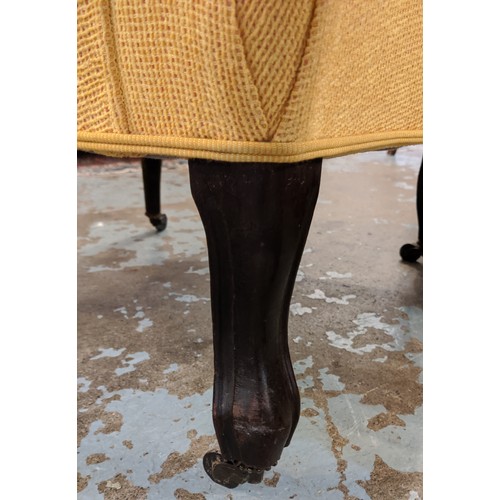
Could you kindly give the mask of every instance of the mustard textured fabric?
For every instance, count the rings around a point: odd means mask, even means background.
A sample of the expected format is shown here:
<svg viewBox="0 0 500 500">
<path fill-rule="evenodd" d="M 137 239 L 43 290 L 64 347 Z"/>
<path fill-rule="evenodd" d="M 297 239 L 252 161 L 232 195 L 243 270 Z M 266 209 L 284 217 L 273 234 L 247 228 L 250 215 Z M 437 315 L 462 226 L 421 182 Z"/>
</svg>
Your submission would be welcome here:
<svg viewBox="0 0 500 500">
<path fill-rule="evenodd" d="M 330 157 L 362 151 L 422 143 L 422 0 L 78 0 L 78 149 L 114 156 L 170 156 L 230 161 L 293 162 L 320 157 Z"/>
</svg>

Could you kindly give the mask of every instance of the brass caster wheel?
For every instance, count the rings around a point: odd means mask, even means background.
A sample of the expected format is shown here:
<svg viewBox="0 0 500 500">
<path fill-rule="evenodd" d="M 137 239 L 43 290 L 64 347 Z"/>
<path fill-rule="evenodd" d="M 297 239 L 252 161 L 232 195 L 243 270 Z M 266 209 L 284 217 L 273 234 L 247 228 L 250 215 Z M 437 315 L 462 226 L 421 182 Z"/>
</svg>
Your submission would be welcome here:
<svg viewBox="0 0 500 500">
<path fill-rule="evenodd" d="M 403 245 L 400 249 L 400 255 L 403 260 L 407 262 L 416 262 L 423 254 L 422 247 L 418 244 L 407 244 Z"/>
<path fill-rule="evenodd" d="M 166 230 L 165 229 L 167 225 L 167 216 L 164 214 L 160 214 L 150 215 L 146 213 L 146 215 L 149 219 L 152 225 L 156 228 L 157 232 L 162 232 L 160 231 Z"/>
</svg>

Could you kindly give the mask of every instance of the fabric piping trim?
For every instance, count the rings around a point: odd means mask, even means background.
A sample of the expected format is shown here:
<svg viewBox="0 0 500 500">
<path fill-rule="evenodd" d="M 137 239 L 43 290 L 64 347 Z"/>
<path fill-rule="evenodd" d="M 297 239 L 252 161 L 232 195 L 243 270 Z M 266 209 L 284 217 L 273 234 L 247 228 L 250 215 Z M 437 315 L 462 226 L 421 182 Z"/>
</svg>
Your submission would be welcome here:
<svg viewBox="0 0 500 500">
<path fill-rule="evenodd" d="M 99 153 L 110 156 L 160 156 L 211 159 L 225 161 L 256 161 L 281 163 L 302 161 L 315 158 L 327 158 L 365 151 L 423 143 L 423 134 L 421 130 L 413 131 L 396 131 L 333 139 L 324 139 L 312 141 L 287 143 L 269 142 L 246 142 L 217 140 L 194 138 L 166 137 L 108 133 L 78 132 L 77 149 Z"/>
</svg>

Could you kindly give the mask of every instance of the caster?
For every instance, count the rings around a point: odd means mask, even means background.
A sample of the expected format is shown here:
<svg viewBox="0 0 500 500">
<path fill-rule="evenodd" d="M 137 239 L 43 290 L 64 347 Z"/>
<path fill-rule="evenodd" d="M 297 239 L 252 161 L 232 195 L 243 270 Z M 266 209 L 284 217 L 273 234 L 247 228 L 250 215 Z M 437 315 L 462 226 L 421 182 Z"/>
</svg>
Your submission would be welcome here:
<svg viewBox="0 0 500 500">
<path fill-rule="evenodd" d="M 264 470 L 247 467 L 242 464 L 238 464 L 224 460 L 221 454 L 216 452 L 208 452 L 203 459 L 203 465 L 206 472 L 211 479 L 216 483 L 225 487 L 233 489 L 244 483 L 257 484 L 261 482 L 263 478 Z"/>
<path fill-rule="evenodd" d="M 400 249 L 400 255 L 403 260 L 409 262 L 415 262 L 423 255 L 423 251 L 420 245 L 418 244 L 407 244 L 403 245 Z"/>
<path fill-rule="evenodd" d="M 164 214 L 160 214 L 150 215 L 146 213 L 145 215 L 148 217 L 152 225 L 156 228 L 157 232 L 161 232 L 162 231 L 166 228 L 167 224 L 167 216 Z"/>
</svg>

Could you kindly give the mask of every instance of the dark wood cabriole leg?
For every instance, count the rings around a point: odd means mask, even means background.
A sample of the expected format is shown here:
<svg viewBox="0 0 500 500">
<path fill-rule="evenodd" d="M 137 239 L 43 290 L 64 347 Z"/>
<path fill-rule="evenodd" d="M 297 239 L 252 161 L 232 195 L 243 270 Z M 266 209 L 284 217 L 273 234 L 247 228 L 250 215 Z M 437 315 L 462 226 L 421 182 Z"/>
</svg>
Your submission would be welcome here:
<svg viewBox="0 0 500 500">
<path fill-rule="evenodd" d="M 213 407 L 213 421 L 221 453 L 207 453 L 204 459 L 205 470 L 215 482 L 231 488 L 246 482 L 257 483 L 262 480 L 263 471 L 276 464 L 284 447 L 289 444 L 299 418 L 300 401 L 289 353 L 287 328 L 290 302 L 296 275 L 308 233 L 319 190 L 322 159 L 317 159 L 296 164 L 230 163 L 189 159 L 191 190 L 206 232 L 210 268 L 215 367 Z"/>
<path fill-rule="evenodd" d="M 400 249 L 400 255 L 402 259 L 408 262 L 416 262 L 423 254 L 423 159 L 422 159 L 417 182 L 417 202 L 416 202 L 419 227 L 418 234 L 418 242 L 415 244 L 405 244 Z"/>
<path fill-rule="evenodd" d="M 160 190 L 162 161 L 159 159 L 143 158 L 141 162 L 143 181 L 146 210 L 145 215 L 148 217 L 152 225 L 156 228 L 158 232 L 163 231 L 166 227 L 167 223 L 167 219 L 166 215 L 161 213 Z"/>
</svg>

